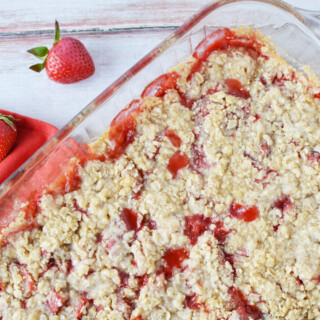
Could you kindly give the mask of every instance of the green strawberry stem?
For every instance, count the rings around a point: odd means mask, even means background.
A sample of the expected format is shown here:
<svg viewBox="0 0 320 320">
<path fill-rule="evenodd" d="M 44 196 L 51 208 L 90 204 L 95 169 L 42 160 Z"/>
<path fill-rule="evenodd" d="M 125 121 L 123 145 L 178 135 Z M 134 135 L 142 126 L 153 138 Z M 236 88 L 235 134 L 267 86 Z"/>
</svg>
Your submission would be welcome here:
<svg viewBox="0 0 320 320">
<path fill-rule="evenodd" d="M 13 125 L 15 121 L 17 121 L 19 120 L 15 118 L 11 115 L 5 115 L 0 113 L 0 120 L 2 120 L 8 125 L 15 131 L 16 131 L 16 129 L 14 125 Z"/>
<path fill-rule="evenodd" d="M 54 43 L 53 45 L 57 44 L 60 39 L 60 30 L 59 25 L 57 20 L 55 20 L 55 32 Z"/>
<path fill-rule="evenodd" d="M 43 61 L 43 63 L 36 64 L 29 67 L 29 69 L 30 69 L 36 72 L 40 72 L 45 68 L 46 64 L 46 59 L 49 52 L 49 50 L 47 47 L 41 46 L 40 47 L 36 47 L 28 50 L 26 51 L 35 56 Z M 59 25 L 57 20 L 55 20 L 55 33 L 53 46 L 57 44 L 59 42 L 60 38 L 60 30 Z"/>
</svg>

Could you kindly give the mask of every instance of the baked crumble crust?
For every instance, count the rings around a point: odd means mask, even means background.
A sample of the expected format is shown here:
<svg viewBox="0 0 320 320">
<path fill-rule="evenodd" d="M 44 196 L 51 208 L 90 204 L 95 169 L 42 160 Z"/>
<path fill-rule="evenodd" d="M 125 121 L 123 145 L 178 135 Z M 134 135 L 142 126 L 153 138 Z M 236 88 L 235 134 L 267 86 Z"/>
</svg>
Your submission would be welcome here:
<svg viewBox="0 0 320 320">
<path fill-rule="evenodd" d="M 320 319 L 320 264 L 319 191 L 320 139 L 319 112 L 320 86 L 293 68 L 275 52 L 273 46 L 257 31 L 238 29 L 225 47 L 216 48 L 198 65 L 202 51 L 200 46 L 194 55 L 161 78 L 161 85 L 147 87 L 141 100 L 131 105 L 131 112 L 115 120 L 107 132 L 89 147 L 94 156 L 86 160 L 74 159 L 65 178 L 56 182 L 43 193 L 32 209 L 36 214 L 32 226 L 10 234 L 10 226 L 0 251 L 0 318 L 5 319 L 130 319 L 134 320 L 179 319 Z M 12 225 L 23 225 L 27 210 L 22 208 L 21 215 Z M 121 146 L 115 135 L 125 131 L 125 138 Z M 254 39 L 253 46 L 245 45 L 243 40 Z"/>
</svg>

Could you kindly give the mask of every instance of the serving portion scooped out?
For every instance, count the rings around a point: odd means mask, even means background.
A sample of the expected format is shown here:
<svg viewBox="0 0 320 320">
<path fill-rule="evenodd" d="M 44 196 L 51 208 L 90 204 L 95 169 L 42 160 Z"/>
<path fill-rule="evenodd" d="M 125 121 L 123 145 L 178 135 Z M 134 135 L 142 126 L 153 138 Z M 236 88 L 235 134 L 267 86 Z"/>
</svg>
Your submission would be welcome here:
<svg viewBox="0 0 320 320">
<path fill-rule="evenodd" d="M 135 100 L 115 118 L 104 135 L 88 147 L 88 152 L 72 159 L 62 175 L 40 194 L 31 194 L 30 201 L 23 206 L 19 215 L 1 234 L 0 279 L 0 315 L 5 319 L 127 319 L 135 320 L 160 319 L 313 319 L 320 317 L 318 305 L 320 290 L 320 231 L 319 222 L 320 122 L 320 85 L 296 70 L 276 53 L 272 44 L 257 31 L 241 29 L 219 29 L 200 42 L 192 56 L 148 85 L 139 99 Z"/>
</svg>

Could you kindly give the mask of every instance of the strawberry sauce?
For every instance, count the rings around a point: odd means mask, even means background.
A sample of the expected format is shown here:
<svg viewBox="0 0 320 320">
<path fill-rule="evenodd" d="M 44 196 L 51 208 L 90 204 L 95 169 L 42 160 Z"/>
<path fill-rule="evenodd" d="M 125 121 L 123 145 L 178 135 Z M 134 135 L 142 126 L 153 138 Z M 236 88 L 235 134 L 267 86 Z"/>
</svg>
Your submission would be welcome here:
<svg viewBox="0 0 320 320">
<path fill-rule="evenodd" d="M 179 170 L 180 170 L 188 166 L 190 161 L 189 162 L 189 158 L 183 153 L 179 151 L 177 151 L 170 159 L 167 167 L 171 174 L 174 179 L 177 175 Z"/>
<path fill-rule="evenodd" d="M 64 305 L 65 301 L 60 294 L 55 291 L 51 291 L 48 296 L 47 299 L 47 303 L 50 310 L 52 314 L 56 315 L 61 308 Z"/>
<path fill-rule="evenodd" d="M 124 208 L 120 216 L 124 222 L 128 231 L 133 231 L 137 232 L 139 230 L 138 221 L 138 215 L 133 210 L 126 208 Z"/>
<path fill-rule="evenodd" d="M 165 275 L 166 279 L 170 279 L 173 275 L 175 269 L 179 269 L 181 268 L 184 261 L 184 260 L 189 258 L 189 251 L 183 248 L 180 248 L 176 249 L 169 249 L 164 253 L 163 258 L 164 262 L 163 271 Z"/>
<path fill-rule="evenodd" d="M 313 94 L 313 98 L 315 98 L 320 99 L 320 92 Z"/>
<path fill-rule="evenodd" d="M 198 295 L 194 293 L 193 294 L 185 296 L 184 304 L 186 308 L 188 308 L 192 310 L 200 310 L 202 304 L 197 302 L 198 298 Z"/>
<path fill-rule="evenodd" d="M 55 195 L 56 194 L 60 194 L 64 195 L 64 194 L 78 190 L 80 187 L 82 180 L 79 174 L 79 164 L 75 163 L 72 163 L 66 168 L 64 173 L 59 176 L 58 177 L 48 188 L 47 193 Z"/>
<path fill-rule="evenodd" d="M 292 203 L 289 196 L 287 195 L 283 195 L 282 197 L 278 199 L 274 202 L 273 206 L 278 209 L 282 212 L 282 216 L 283 218 L 283 214 L 292 208 Z"/>
<path fill-rule="evenodd" d="M 241 47 L 247 50 L 249 55 L 256 60 L 260 56 L 267 58 L 269 58 L 261 54 L 261 46 L 258 42 L 254 34 L 248 36 L 244 36 L 236 35 L 234 32 L 227 28 L 223 28 L 225 29 L 220 29 L 213 32 L 199 43 L 194 52 L 193 57 L 197 59 L 192 67 L 188 76 L 187 80 L 190 80 L 193 74 L 197 72 L 201 71 L 203 63 L 206 61 L 211 53 L 216 50 L 225 50 L 234 47 Z"/>
<path fill-rule="evenodd" d="M 263 314 L 262 313 L 257 306 L 253 305 L 250 305 L 248 301 L 240 290 L 234 287 L 230 287 L 228 291 L 228 293 L 231 297 L 231 304 L 233 308 L 233 310 L 237 311 L 238 315 L 241 320 L 257 320 L 262 319 Z"/>
<path fill-rule="evenodd" d="M 126 288 L 128 287 L 128 283 L 130 275 L 128 273 L 121 271 L 117 269 L 119 278 L 120 278 L 120 288 Z"/>
<path fill-rule="evenodd" d="M 73 199 L 73 204 L 76 210 L 87 215 L 88 215 L 88 212 L 79 206 L 79 205 L 76 199 Z"/>
<path fill-rule="evenodd" d="M 312 164 L 316 162 L 317 163 L 319 163 L 320 161 L 320 153 L 316 151 L 312 150 L 307 156 L 308 161 Z"/>
<path fill-rule="evenodd" d="M 168 129 L 167 128 L 164 135 L 171 141 L 172 145 L 178 148 L 180 147 L 182 142 L 180 137 L 175 133 L 175 131 Z"/>
<path fill-rule="evenodd" d="M 245 89 L 243 85 L 239 80 L 235 79 L 227 79 L 226 78 L 225 83 L 227 87 L 228 88 L 227 93 L 236 97 L 237 97 L 245 99 L 251 98 L 249 92 Z"/>
<path fill-rule="evenodd" d="M 195 215 L 185 217 L 185 225 L 184 234 L 189 237 L 190 241 L 190 243 L 192 246 L 196 244 L 199 236 L 201 236 L 205 231 L 209 229 L 210 225 L 212 222 L 211 218 L 199 214 L 195 214 Z"/>
<path fill-rule="evenodd" d="M 81 319 L 82 317 L 86 312 L 86 310 L 89 304 L 92 304 L 93 300 L 87 298 L 87 294 L 85 293 L 81 295 L 78 301 L 76 312 L 76 315 L 77 319 Z"/>
<path fill-rule="evenodd" d="M 80 185 L 82 181 L 79 175 L 79 167 L 77 166 L 72 169 L 74 170 L 69 171 L 68 174 L 65 175 L 66 179 L 65 187 L 64 188 L 66 193 L 72 192 L 78 189 L 79 189 Z"/>
<path fill-rule="evenodd" d="M 26 220 L 31 221 L 40 211 L 39 202 L 39 198 L 40 196 L 34 190 L 29 197 L 28 202 L 28 204 L 22 209 L 25 213 L 25 216 Z"/>
<path fill-rule="evenodd" d="M 161 97 L 165 94 L 167 90 L 176 88 L 177 83 L 177 79 L 180 77 L 174 72 L 171 73 L 163 74 L 149 84 L 144 90 L 141 95 L 142 98 L 150 96 Z"/>
<path fill-rule="evenodd" d="M 219 221 L 215 223 L 216 226 L 214 230 L 214 236 L 217 240 L 220 245 L 224 244 L 225 241 L 227 237 L 230 232 L 230 230 L 226 231 L 222 222 Z"/>
<path fill-rule="evenodd" d="M 137 280 L 139 288 L 140 288 L 147 284 L 149 280 L 149 275 L 147 274 L 145 274 L 141 276 L 135 276 L 136 281 Z"/>
<path fill-rule="evenodd" d="M 234 217 L 238 219 L 242 220 L 246 222 L 250 222 L 256 220 L 259 216 L 259 209 L 255 206 L 247 207 L 237 203 L 232 203 L 229 209 L 229 213 Z"/>
<path fill-rule="evenodd" d="M 123 221 L 125 224 L 128 231 L 135 231 L 136 233 L 141 230 L 144 226 L 148 227 L 150 230 L 154 230 L 158 227 L 157 226 L 156 222 L 145 215 L 144 217 L 143 215 L 142 221 L 139 221 L 139 218 L 137 213 L 130 209 L 126 208 L 125 207 L 120 215 L 120 216 Z"/>
<path fill-rule="evenodd" d="M 129 144 L 133 143 L 136 132 L 135 114 L 140 111 L 141 107 L 141 100 L 133 100 L 128 107 L 120 112 L 114 119 L 111 124 L 108 136 L 112 144 L 111 148 L 108 148 L 106 152 L 109 159 L 116 159 L 120 157 L 124 152 Z"/>
</svg>

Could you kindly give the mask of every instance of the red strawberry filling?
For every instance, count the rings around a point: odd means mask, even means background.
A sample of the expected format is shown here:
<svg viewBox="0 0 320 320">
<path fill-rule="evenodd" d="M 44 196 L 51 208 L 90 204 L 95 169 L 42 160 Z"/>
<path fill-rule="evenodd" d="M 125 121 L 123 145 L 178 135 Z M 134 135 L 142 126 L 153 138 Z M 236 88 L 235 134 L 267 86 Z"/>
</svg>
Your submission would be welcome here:
<svg viewBox="0 0 320 320">
<path fill-rule="evenodd" d="M 183 153 L 179 151 L 177 151 L 170 159 L 167 167 L 170 172 L 171 173 L 173 178 L 175 178 L 180 170 L 188 166 L 190 161 L 189 162 L 189 158 Z"/>
<path fill-rule="evenodd" d="M 69 165 L 61 175 L 48 187 L 47 192 L 47 193 L 56 195 L 57 194 L 61 194 L 63 195 L 67 193 L 75 191 L 79 189 L 82 181 L 80 176 L 79 173 L 79 165 L 76 163 L 74 163 Z"/>
<path fill-rule="evenodd" d="M 142 98 L 150 96 L 161 97 L 165 94 L 167 90 L 176 88 L 177 83 L 177 79 L 180 77 L 175 72 L 171 73 L 163 74 L 149 84 L 144 90 L 141 95 Z"/>
<path fill-rule="evenodd" d="M 138 231 L 138 217 L 137 213 L 130 209 L 124 208 L 121 214 L 121 217 L 125 224 L 128 231 Z"/>
<path fill-rule="evenodd" d="M 186 307 L 193 310 L 200 310 L 201 306 L 201 303 L 198 303 L 198 295 L 194 293 L 190 295 L 186 295 L 184 302 L 185 307 Z"/>
<path fill-rule="evenodd" d="M 226 78 L 225 83 L 227 87 L 227 93 L 236 97 L 246 99 L 250 98 L 250 94 L 249 93 L 244 87 L 239 80 L 235 79 L 227 79 Z"/>
<path fill-rule="evenodd" d="M 254 305 L 250 305 L 248 301 L 240 290 L 234 287 L 230 287 L 228 291 L 228 293 L 231 297 L 231 301 L 230 302 L 232 306 L 233 310 L 236 310 L 241 320 L 258 320 L 263 318 L 263 314 L 262 313 L 257 306 Z"/>
<path fill-rule="evenodd" d="M 47 303 L 50 310 L 52 314 L 56 315 L 65 303 L 64 297 L 63 299 L 62 296 L 54 290 L 50 292 L 47 297 Z"/>
<path fill-rule="evenodd" d="M 166 250 L 163 256 L 164 264 L 159 273 L 164 272 L 166 279 L 170 279 L 173 275 L 175 269 L 179 269 L 182 268 L 182 263 L 183 265 L 184 260 L 189 258 L 189 251 L 183 248 L 180 248 L 176 249 L 170 249 Z"/>
<path fill-rule="evenodd" d="M 189 237 L 191 245 L 195 245 L 197 243 L 198 237 L 202 235 L 205 231 L 209 229 L 210 225 L 212 222 L 211 218 L 199 214 L 195 214 L 195 215 L 185 217 L 185 223 L 184 234 Z"/>
<path fill-rule="evenodd" d="M 134 140 L 136 130 L 135 113 L 139 112 L 141 108 L 141 100 L 133 100 L 129 106 L 126 109 L 122 110 L 112 122 L 109 131 L 109 138 L 111 143 L 111 147 L 107 149 L 107 154 L 110 159 L 116 159 L 120 157 L 124 152 L 130 143 L 131 144 Z"/>
<path fill-rule="evenodd" d="M 281 211 L 283 218 L 283 214 L 292 208 L 292 204 L 293 205 L 289 196 L 287 195 L 283 195 L 282 197 L 278 199 L 274 202 L 273 206 Z"/>
<path fill-rule="evenodd" d="M 166 137 L 171 141 L 172 145 L 178 148 L 180 147 L 182 142 L 180 137 L 175 133 L 175 131 L 168 129 L 166 129 L 165 134 Z"/>
<path fill-rule="evenodd" d="M 87 309 L 89 304 L 92 303 L 92 300 L 87 298 L 87 294 L 82 294 L 84 295 L 80 296 L 78 301 L 76 311 L 76 315 L 77 319 L 81 319 L 83 315 L 85 315 L 87 313 Z"/>
<path fill-rule="evenodd" d="M 29 295 L 32 291 L 36 289 L 35 281 L 34 280 L 32 276 L 28 271 L 26 267 L 26 266 L 20 264 L 19 267 L 21 276 L 23 277 L 23 283 L 25 295 Z"/>
<path fill-rule="evenodd" d="M 220 29 L 213 32 L 203 40 L 199 44 L 196 48 L 192 56 L 197 59 L 193 65 L 188 76 L 187 80 L 190 80 L 192 76 L 195 72 L 200 72 L 202 68 L 203 64 L 208 58 L 211 53 L 216 50 L 223 50 L 228 49 L 234 47 L 241 47 L 245 49 L 252 58 L 256 59 L 261 56 L 267 59 L 267 57 L 261 54 L 261 46 L 253 34 L 249 36 L 240 36 L 235 34 L 232 30 L 227 28 L 223 29 Z"/>
<path fill-rule="evenodd" d="M 234 217 L 238 219 L 242 220 L 246 222 L 250 222 L 256 220 L 259 216 L 259 211 L 257 207 L 255 206 L 253 206 L 247 207 L 237 203 L 232 203 L 229 209 L 229 213 Z"/>
</svg>

